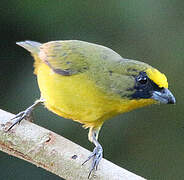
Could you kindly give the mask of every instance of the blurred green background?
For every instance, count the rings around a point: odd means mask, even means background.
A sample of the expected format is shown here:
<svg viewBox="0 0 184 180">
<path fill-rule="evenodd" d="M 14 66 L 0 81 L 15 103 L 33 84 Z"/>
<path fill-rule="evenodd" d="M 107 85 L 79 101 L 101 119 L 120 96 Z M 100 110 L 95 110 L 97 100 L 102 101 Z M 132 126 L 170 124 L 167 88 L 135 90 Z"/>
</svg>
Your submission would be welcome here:
<svg viewBox="0 0 184 180">
<path fill-rule="evenodd" d="M 105 123 L 101 131 L 99 139 L 104 149 L 104 157 L 124 168 L 148 179 L 155 180 L 179 180 L 184 179 L 184 123 L 183 119 L 184 79 L 184 55 L 183 51 L 184 43 L 184 0 L 176 0 L 172 1 L 168 0 L 130 0 L 99 0 L 84 0 L 46 0 L 42 1 L 34 0 L 7 0 L 9 1 L 1 0 L 0 31 L 0 108 L 9 111 L 13 113 L 17 113 L 32 104 L 39 96 L 39 90 L 37 85 L 36 78 L 33 74 L 33 60 L 29 53 L 15 44 L 16 41 L 27 40 L 32 40 L 44 42 L 55 40 L 77 39 L 100 44 L 111 48 L 126 58 L 141 60 L 156 67 L 167 75 L 169 81 L 170 89 L 178 100 L 176 105 L 156 105 L 136 110 L 132 112 L 116 117 Z M 93 145 L 88 142 L 87 135 L 88 131 L 82 128 L 78 123 L 58 117 L 40 106 L 35 112 L 35 123 L 47 128 L 73 141 L 90 150 L 93 150 Z M 46 179 L 50 179 L 54 180 L 61 179 L 56 176 L 21 160 L 11 157 L 4 153 L 0 153 L 0 180 L 14 179 L 29 180 L 36 178 L 37 180 Z"/>
</svg>

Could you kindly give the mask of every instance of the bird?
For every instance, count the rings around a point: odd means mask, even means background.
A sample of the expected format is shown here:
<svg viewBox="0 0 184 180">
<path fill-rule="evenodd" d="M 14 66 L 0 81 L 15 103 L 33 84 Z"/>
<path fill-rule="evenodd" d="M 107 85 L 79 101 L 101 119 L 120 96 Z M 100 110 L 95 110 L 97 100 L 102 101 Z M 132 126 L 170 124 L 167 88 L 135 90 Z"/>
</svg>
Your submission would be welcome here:
<svg viewBox="0 0 184 180">
<path fill-rule="evenodd" d="M 89 178 L 93 170 L 97 170 L 99 163 L 103 156 L 103 149 L 98 140 L 99 131 L 105 121 L 119 114 L 125 113 L 141 107 L 147 106 L 153 104 L 158 104 L 162 103 L 167 104 L 175 104 L 176 102 L 175 97 L 168 88 L 168 82 L 166 76 L 154 67 L 143 62 L 124 58 L 110 48 L 92 43 L 78 40 L 62 40 L 52 41 L 45 43 L 43 43 L 28 40 L 15 43 L 30 52 L 34 59 L 34 73 L 37 77 L 37 80 L 40 91 L 40 98 L 33 103 L 30 107 L 16 115 L 10 120 L 15 121 L 9 126 L 8 130 L 9 130 L 24 119 L 29 118 L 37 105 L 42 104 L 49 110 L 62 117 L 76 121 L 82 124 L 84 128 L 89 128 L 88 138 L 95 146 L 91 154 L 83 164 L 92 159 L 92 163 L 88 177 Z"/>
</svg>

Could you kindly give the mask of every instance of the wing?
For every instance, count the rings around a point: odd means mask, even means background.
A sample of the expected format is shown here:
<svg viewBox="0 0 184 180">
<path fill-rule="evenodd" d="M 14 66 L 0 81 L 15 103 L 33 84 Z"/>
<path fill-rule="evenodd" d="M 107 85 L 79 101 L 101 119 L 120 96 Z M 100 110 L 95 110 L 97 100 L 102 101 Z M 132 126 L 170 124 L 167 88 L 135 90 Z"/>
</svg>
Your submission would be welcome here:
<svg viewBox="0 0 184 180">
<path fill-rule="evenodd" d="M 95 66 L 104 66 L 104 61 L 111 61 L 114 59 L 119 59 L 122 57 L 116 53 L 112 50 L 103 46 L 98 45 L 86 42 L 74 40 L 69 40 L 67 41 L 53 41 L 43 44 L 40 48 L 39 58 L 45 62 L 54 72 L 65 76 L 68 76 L 80 73 L 82 73 L 88 70 L 92 67 L 93 70 Z"/>
</svg>

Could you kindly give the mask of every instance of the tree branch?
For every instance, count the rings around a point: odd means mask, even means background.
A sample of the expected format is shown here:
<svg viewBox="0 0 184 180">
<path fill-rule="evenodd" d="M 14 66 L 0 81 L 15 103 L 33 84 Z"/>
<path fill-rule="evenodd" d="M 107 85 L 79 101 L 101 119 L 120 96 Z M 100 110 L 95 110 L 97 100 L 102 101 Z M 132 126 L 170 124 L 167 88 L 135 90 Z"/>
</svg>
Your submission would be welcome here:
<svg viewBox="0 0 184 180">
<path fill-rule="evenodd" d="M 82 166 L 83 161 L 86 160 L 90 153 L 89 151 L 59 135 L 53 132 L 27 121 L 23 120 L 20 124 L 12 128 L 9 132 L 5 132 L 5 125 L 9 124 L 8 120 L 13 117 L 13 114 L 0 110 L 0 150 L 9 154 L 15 156 L 45 169 L 65 179 L 75 180 L 79 179 L 82 180 L 86 180 L 88 175 L 91 163 L 87 163 Z M 99 169 L 93 173 L 90 179 L 99 180 L 144 180 L 143 178 L 132 173 L 104 159 L 103 158 L 99 165 Z"/>
</svg>

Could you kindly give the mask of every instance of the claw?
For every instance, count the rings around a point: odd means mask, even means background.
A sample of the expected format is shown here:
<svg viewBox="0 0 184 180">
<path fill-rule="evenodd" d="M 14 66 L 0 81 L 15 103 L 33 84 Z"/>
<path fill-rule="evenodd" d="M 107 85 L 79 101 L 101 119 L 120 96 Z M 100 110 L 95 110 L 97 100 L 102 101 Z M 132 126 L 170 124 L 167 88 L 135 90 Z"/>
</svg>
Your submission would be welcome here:
<svg viewBox="0 0 184 180">
<path fill-rule="evenodd" d="M 40 99 L 36 101 L 35 102 L 35 103 L 26 109 L 26 110 L 19 113 L 14 117 L 11 119 L 9 120 L 14 120 L 15 118 L 15 121 L 8 127 L 7 131 L 8 131 L 18 123 L 19 123 L 24 119 L 29 120 L 31 116 L 31 114 L 34 108 L 38 105 L 42 103 L 44 103 L 44 99 Z"/>
<path fill-rule="evenodd" d="M 88 180 L 89 179 L 93 170 L 97 170 L 99 163 L 102 158 L 103 154 L 103 150 L 100 144 L 97 146 L 96 146 L 91 154 L 87 159 L 82 165 L 83 165 L 87 162 L 92 158 L 93 158 L 92 167 L 91 165 L 90 171 L 88 176 Z"/>
<path fill-rule="evenodd" d="M 26 110 L 19 113 L 17 115 L 11 119 L 9 120 L 14 120 L 15 118 L 15 121 L 11 124 L 7 130 L 8 131 L 17 124 L 19 123 L 24 119 L 26 119 L 30 117 L 32 110 L 33 109 L 30 108 L 26 109 Z"/>
<path fill-rule="evenodd" d="M 91 154 L 82 164 L 83 165 L 87 162 L 93 157 L 95 156 L 95 147 L 93 151 Z"/>
</svg>

